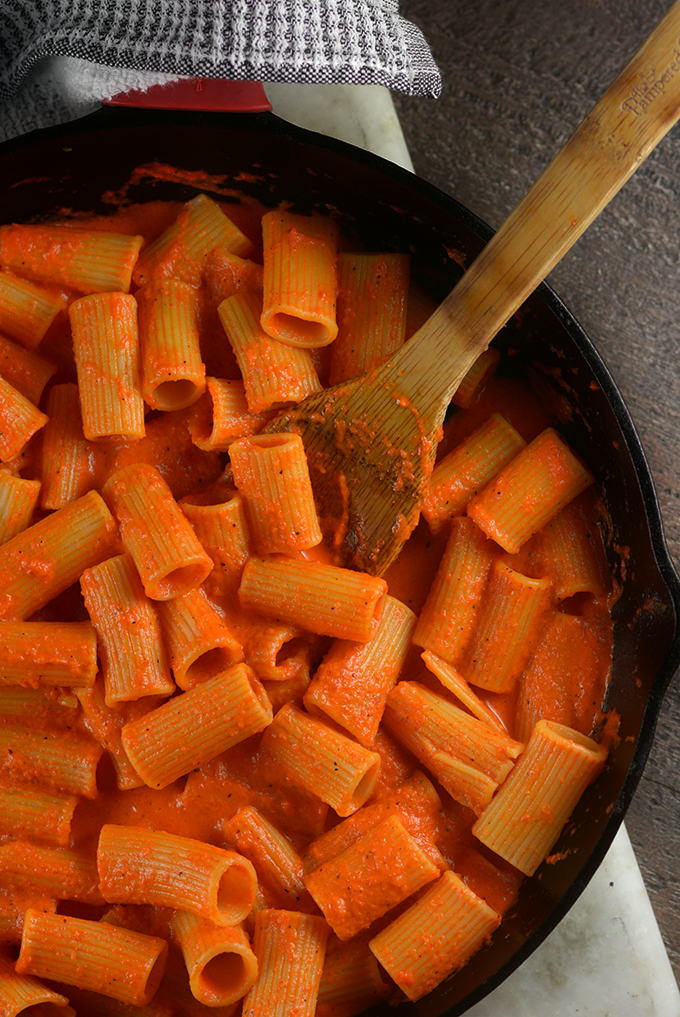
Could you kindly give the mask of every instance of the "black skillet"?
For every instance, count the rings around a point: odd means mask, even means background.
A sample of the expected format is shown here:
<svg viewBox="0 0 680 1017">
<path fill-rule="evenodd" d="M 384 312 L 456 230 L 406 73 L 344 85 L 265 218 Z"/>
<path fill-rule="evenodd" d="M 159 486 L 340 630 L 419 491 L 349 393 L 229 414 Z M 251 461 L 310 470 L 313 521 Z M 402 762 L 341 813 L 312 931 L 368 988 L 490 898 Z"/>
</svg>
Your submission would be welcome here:
<svg viewBox="0 0 680 1017">
<path fill-rule="evenodd" d="M 652 479 L 635 428 L 615 384 L 587 335 L 550 287 L 543 283 L 495 340 L 503 352 L 503 371 L 530 376 L 563 435 L 594 471 L 608 511 L 607 546 L 612 571 L 622 591 L 615 607 L 615 665 L 605 707 L 620 714 L 619 736 L 604 772 L 584 795 L 554 850 L 562 858 L 524 882 L 518 900 L 492 939 L 465 968 L 416 1004 L 405 1003 L 398 1012 L 423 1017 L 460 1015 L 499 984 L 531 954 L 570 909 L 608 851 L 642 773 L 666 688 L 680 662 L 680 581 L 669 556 Z M 186 102 L 166 92 L 149 100 L 172 109 L 105 107 L 80 121 L 33 133 L 0 146 L 0 222 L 42 220 L 65 208 L 77 212 L 110 212 L 102 196 L 125 188 L 137 167 L 155 162 L 220 179 L 215 196 L 222 200 L 230 188 L 272 207 L 285 200 L 297 210 L 331 212 L 369 248 L 412 252 L 415 276 L 440 300 L 491 235 L 490 228 L 453 199 L 403 169 L 353 146 L 292 126 L 273 115 L 259 87 L 243 84 L 236 112 L 213 112 L 223 103 L 222 84 L 202 83 L 201 91 Z M 141 173 L 126 191 L 128 199 L 188 198 L 211 185 L 163 180 Z M 396 1011 L 386 1006 L 370 1011 L 387 1016 Z"/>
</svg>

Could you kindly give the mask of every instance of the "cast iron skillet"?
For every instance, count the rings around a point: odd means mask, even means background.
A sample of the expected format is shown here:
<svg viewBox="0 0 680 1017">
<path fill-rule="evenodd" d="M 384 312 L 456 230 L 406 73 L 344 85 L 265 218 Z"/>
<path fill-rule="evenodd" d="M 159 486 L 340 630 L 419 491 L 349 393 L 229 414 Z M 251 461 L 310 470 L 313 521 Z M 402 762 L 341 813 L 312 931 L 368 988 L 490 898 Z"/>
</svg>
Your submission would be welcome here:
<svg viewBox="0 0 680 1017">
<path fill-rule="evenodd" d="M 606 537 L 610 565 L 621 592 L 615 607 L 615 658 L 606 707 L 620 714 L 619 739 L 600 778 L 587 790 L 555 848 L 562 860 L 544 866 L 523 884 L 518 900 L 490 942 L 461 971 L 416 1004 L 404 1004 L 399 1013 L 424 1017 L 461 1014 L 505 979 L 556 926 L 588 883 L 610 846 L 644 768 L 664 692 L 680 661 L 680 582 L 669 557 L 650 473 L 631 418 L 609 373 L 581 327 L 551 289 L 544 283 L 498 337 L 505 372 L 529 374 L 564 436 L 595 472 L 611 520 Z M 79 122 L 39 132 L 0 146 L 0 222 L 40 220 L 65 207 L 78 211 L 108 211 L 101 195 L 124 186 L 137 166 L 155 161 L 223 177 L 224 183 L 273 207 L 284 199 L 300 211 L 331 211 L 371 249 L 411 251 L 416 275 L 441 299 L 491 234 L 489 227 L 451 198 L 397 166 L 348 145 L 292 126 L 269 113 L 208 113 L 104 108 Z M 132 199 L 192 197 L 192 187 L 143 180 L 127 194 Z M 386 1006 L 370 1011 L 376 1015 L 396 1012 Z"/>
</svg>

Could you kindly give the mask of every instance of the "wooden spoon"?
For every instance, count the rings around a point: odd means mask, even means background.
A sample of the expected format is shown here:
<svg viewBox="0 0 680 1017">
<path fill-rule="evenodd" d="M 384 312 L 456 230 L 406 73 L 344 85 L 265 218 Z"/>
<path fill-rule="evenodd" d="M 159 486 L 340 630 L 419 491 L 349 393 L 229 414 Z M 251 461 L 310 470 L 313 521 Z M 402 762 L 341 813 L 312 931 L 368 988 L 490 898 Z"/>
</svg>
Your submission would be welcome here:
<svg viewBox="0 0 680 1017">
<path fill-rule="evenodd" d="M 676 1 L 669 11 L 432 316 L 395 355 L 367 374 L 310 397 L 272 421 L 266 430 L 293 430 L 301 434 L 306 448 L 315 495 L 341 564 L 378 575 L 386 571 L 417 523 L 435 455 L 439 431 L 452 394 L 477 357 L 680 117 L 680 0 Z"/>
</svg>

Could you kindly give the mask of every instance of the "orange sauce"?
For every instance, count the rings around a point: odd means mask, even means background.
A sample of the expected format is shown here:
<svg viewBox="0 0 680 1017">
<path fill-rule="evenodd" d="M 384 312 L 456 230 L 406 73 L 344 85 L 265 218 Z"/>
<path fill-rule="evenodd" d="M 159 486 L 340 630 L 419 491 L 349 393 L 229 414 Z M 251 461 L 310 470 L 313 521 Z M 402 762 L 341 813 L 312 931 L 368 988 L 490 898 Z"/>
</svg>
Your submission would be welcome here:
<svg viewBox="0 0 680 1017">
<path fill-rule="evenodd" d="M 244 741 L 160 792 L 144 787 L 120 791 L 107 753 L 98 769 L 98 796 L 77 805 L 72 828 L 72 844 L 94 856 L 99 829 L 104 822 L 132 824 L 193 837 L 224 846 L 223 825 L 247 804 L 257 807 L 303 854 L 309 843 L 339 822 L 332 810 L 280 773 L 274 773 L 257 737 Z M 201 451 L 191 442 L 186 411 L 147 414 L 146 436 L 139 441 L 92 444 L 89 465 L 89 488 L 100 490 L 110 475 L 121 466 L 140 461 L 157 467 L 177 500 L 190 494 L 198 501 L 222 500 L 230 492 L 222 474 L 227 463 L 225 454 Z M 503 915 L 516 897 L 522 876 L 482 847 L 469 832 L 475 816 L 438 787 L 443 802 L 435 820 L 424 815 L 418 820 L 446 865 L 453 866 L 467 885 Z M 573 726 L 586 734 L 597 726 L 611 662 L 612 640 L 607 598 L 584 595 L 561 604 L 561 610 L 583 616 L 586 635 L 574 664 L 575 679 L 571 704 Z M 445 425 L 439 452 L 440 458 L 495 411 L 501 412 L 529 443 L 550 421 L 526 383 L 499 377 L 488 383 L 469 409 L 454 413 Z M 421 521 L 386 577 L 390 593 L 418 613 L 423 605 L 443 552 L 447 535 L 433 536 Z M 79 220 L 77 225 L 155 237 L 175 218 L 178 203 L 152 202 L 143 206 L 123 205 L 109 216 Z M 59 692 L 45 692 L 43 708 L 19 716 L 15 723 L 48 732 L 67 731 L 74 736 L 90 737 L 92 726 L 65 693 L 66 706 L 56 708 Z M 417 760 L 382 729 L 374 746 L 384 760 L 372 802 L 379 802 L 421 767 Z M 223 377 L 237 377 L 236 363 L 207 292 L 200 292 L 207 372 Z M 67 323 L 63 314 L 46 337 L 43 348 L 56 359 L 58 369 L 51 383 L 75 379 Z M 40 612 L 39 617 L 79 620 L 87 617 L 78 587 L 71 587 Z M 248 626 L 256 621 L 240 614 L 234 593 L 209 586 L 214 605 L 228 619 L 239 616 L 240 636 L 247 645 Z M 258 208 L 229 202 L 224 208 L 255 243 L 259 243 Z M 421 682 L 453 701 L 413 649 L 402 677 Z M 505 696 L 479 693 L 512 734 L 517 690 Z M 24 890 L 0 876 L 0 911 L 15 912 L 21 909 Z M 17 757 L 0 775 L 4 785 L 31 786 L 30 766 Z M 157 704 L 153 702 L 122 705 L 112 710 L 111 738 L 127 719 Z M 305 683 L 266 682 L 277 706 L 288 697 L 299 701 Z M 37 440 L 16 465 L 26 477 L 40 477 Z M 532 561 L 529 550 L 511 557 L 513 567 L 531 576 Z M 585 524 L 597 530 L 597 499 L 585 499 Z M 309 643 L 313 669 L 328 645 L 322 639 Z M 557 697 L 547 674 L 542 693 L 548 713 Z M 322 546 L 303 556 L 326 561 L 329 549 Z M 56 906 L 65 913 L 78 913 L 79 906 L 67 902 Z M 6 935 L 15 947 L 19 919 Z M 85 1004 L 77 1006 L 79 1017 L 96 1013 Z M 102 915 L 108 908 L 89 908 L 92 917 Z M 606 735 L 610 741 L 615 723 L 610 719 Z"/>
</svg>

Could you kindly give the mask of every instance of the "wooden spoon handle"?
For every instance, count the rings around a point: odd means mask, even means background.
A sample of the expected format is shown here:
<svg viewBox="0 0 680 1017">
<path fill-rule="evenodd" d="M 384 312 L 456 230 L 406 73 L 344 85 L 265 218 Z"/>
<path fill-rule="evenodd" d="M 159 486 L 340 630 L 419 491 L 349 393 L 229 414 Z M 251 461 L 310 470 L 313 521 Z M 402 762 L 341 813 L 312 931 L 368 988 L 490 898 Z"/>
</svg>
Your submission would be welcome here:
<svg viewBox="0 0 680 1017">
<path fill-rule="evenodd" d="M 473 361 L 634 172 L 680 116 L 680 0 L 677 0 L 511 215 L 478 256 L 450 294 L 398 356 L 400 375 L 405 387 L 424 416 L 439 414 Z"/>
</svg>

